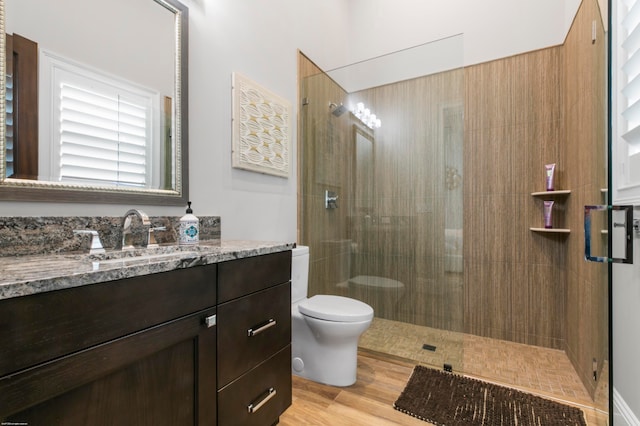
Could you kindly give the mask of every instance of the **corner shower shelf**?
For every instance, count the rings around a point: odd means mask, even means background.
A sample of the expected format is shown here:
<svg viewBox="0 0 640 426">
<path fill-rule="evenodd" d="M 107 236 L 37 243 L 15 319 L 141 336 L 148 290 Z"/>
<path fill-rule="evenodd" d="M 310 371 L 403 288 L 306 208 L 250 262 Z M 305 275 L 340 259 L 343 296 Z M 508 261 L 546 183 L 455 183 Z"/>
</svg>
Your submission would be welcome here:
<svg viewBox="0 0 640 426">
<path fill-rule="evenodd" d="M 534 192 L 530 194 L 534 197 L 565 197 L 570 196 L 571 190 L 556 190 L 552 191 L 548 191 Z M 571 229 L 559 228 L 544 228 L 530 227 L 530 231 L 539 233 L 562 234 L 569 234 Z"/>
<path fill-rule="evenodd" d="M 568 196 L 571 192 L 571 190 L 557 190 L 553 191 L 550 191 L 534 192 L 530 194 L 535 197 L 548 196 Z"/>
<path fill-rule="evenodd" d="M 570 233 L 570 229 L 558 228 L 538 228 L 532 227 L 531 226 L 530 231 L 544 233 L 568 234 Z"/>
</svg>

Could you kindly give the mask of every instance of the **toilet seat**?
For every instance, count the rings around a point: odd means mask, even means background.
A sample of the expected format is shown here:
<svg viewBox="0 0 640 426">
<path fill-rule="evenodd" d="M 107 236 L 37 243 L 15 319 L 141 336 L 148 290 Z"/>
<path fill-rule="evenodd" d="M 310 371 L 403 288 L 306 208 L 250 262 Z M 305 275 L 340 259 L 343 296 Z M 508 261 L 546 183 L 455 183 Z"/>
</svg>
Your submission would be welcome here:
<svg viewBox="0 0 640 426">
<path fill-rule="evenodd" d="M 301 314 L 318 319 L 323 320 L 337 322 L 359 322 L 373 319 L 373 311 L 372 307 L 360 301 L 346 297 L 331 295 L 317 295 L 302 301 L 298 305 L 298 309 Z"/>
</svg>

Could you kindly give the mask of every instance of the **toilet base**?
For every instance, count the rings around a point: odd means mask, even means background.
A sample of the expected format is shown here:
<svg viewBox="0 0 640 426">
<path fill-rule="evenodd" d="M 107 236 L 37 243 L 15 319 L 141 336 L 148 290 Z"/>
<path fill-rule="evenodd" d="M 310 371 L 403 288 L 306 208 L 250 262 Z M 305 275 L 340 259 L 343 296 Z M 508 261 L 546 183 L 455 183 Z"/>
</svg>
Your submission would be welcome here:
<svg viewBox="0 0 640 426">
<path fill-rule="evenodd" d="M 357 345 L 353 350 L 339 351 L 339 356 L 333 351 L 316 351 L 311 357 L 308 351 L 300 351 L 296 354 L 292 354 L 292 374 L 323 384 L 341 387 L 351 386 L 356 382 L 357 374 Z"/>
<path fill-rule="evenodd" d="M 359 337 L 369 326 L 371 321 L 350 324 L 353 333 L 349 336 L 342 335 L 338 337 L 322 335 L 313 331 L 304 316 L 298 312 L 297 308 L 292 310 L 292 374 L 317 382 L 329 385 L 343 387 L 352 385 L 356 382 L 357 372 L 357 348 Z"/>
</svg>

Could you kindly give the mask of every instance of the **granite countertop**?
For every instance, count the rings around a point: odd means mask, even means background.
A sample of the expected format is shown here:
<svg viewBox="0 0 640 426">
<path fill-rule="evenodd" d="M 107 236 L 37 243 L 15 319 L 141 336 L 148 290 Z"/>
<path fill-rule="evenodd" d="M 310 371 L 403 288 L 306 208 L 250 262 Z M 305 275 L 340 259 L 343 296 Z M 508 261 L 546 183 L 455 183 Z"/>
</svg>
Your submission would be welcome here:
<svg viewBox="0 0 640 426">
<path fill-rule="evenodd" d="M 114 251 L 101 255 L 92 255 L 79 253 L 7 257 L 0 258 L 0 300 L 56 290 L 180 269 L 289 250 L 293 248 L 294 243 L 243 241 L 223 241 L 210 242 L 201 241 L 199 245 L 190 247 L 163 246 L 153 249 L 140 249 L 129 252 Z"/>
</svg>

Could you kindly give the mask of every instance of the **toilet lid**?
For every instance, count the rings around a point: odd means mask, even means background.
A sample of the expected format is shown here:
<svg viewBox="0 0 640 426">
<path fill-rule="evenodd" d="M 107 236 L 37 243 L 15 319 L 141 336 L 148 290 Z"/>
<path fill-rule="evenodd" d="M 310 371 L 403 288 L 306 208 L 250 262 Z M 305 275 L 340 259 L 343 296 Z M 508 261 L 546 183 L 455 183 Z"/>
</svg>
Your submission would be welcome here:
<svg viewBox="0 0 640 426">
<path fill-rule="evenodd" d="M 373 308 L 365 303 L 357 300 L 341 296 L 327 295 L 316 295 L 299 303 L 298 308 L 301 314 L 322 320 L 340 322 L 357 322 L 369 320 L 373 319 Z"/>
</svg>

